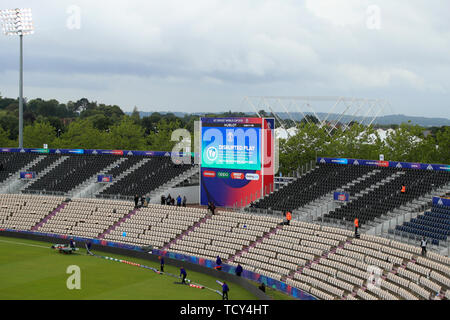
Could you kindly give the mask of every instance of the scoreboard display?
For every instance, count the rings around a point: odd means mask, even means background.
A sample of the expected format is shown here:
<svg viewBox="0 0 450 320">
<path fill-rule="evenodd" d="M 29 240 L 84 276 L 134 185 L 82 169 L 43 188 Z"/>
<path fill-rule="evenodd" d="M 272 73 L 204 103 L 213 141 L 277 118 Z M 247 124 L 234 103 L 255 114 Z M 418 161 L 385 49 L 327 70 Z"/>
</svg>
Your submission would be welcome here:
<svg viewBox="0 0 450 320">
<path fill-rule="evenodd" d="M 209 119 L 206 121 L 202 121 L 202 166 L 212 168 L 220 168 L 250 170 L 261 170 L 261 148 L 260 144 L 261 130 L 261 123 L 257 123 L 258 118 L 218 119 Z"/>
<path fill-rule="evenodd" d="M 270 122 L 270 130 L 274 127 L 273 119 L 251 118 L 201 118 L 201 154 L 200 203 L 206 205 L 211 201 L 217 206 L 236 207 L 244 206 L 260 197 L 263 193 L 264 175 L 270 173 L 270 169 L 264 171 L 264 151 L 267 123 Z M 273 171 L 272 174 L 272 184 L 273 182 Z"/>
</svg>

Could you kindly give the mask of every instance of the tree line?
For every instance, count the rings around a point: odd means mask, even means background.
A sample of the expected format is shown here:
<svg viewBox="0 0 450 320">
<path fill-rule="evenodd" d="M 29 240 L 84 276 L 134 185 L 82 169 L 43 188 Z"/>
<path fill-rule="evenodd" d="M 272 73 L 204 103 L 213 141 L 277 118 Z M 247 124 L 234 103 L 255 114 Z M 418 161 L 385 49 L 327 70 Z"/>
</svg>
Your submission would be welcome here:
<svg viewBox="0 0 450 320">
<path fill-rule="evenodd" d="M 74 102 L 61 103 L 54 99 L 48 100 L 38 98 L 24 101 L 24 147 L 30 148 L 41 147 L 46 143 L 50 148 L 115 149 L 165 151 L 170 151 L 177 142 L 171 140 L 172 131 L 183 127 L 193 135 L 195 121 L 199 120 L 199 115 L 187 114 L 181 117 L 171 113 L 161 113 L 155 112 L 148 116 L 142 118 L 136 106 L 131 114 L 126 114 L 118 105 L 107 105 L 90 101 L 84 98 Z M 295 171 L 304 164 L 315 160 L 317 156 L 341 157 L 363 159 L 378 159 L 380 154 L 384 155 L 386 160 L 412 162 L 416 162 L 450 164 L 450 127 L 446 126 L 438 128 L 425 128 L 407 123 L 391 126 L 394 130 L 383 140 L 378 133 L 375 126 L 368 127 L 355 122 L 348 126 L 338 126 L 332 130 L 328 123 L 321 127 L 319 121 L 309 114 L 306 119 L 296 122 L 287 119 L 281 123 L 276 118 L 276 127 L 283 125 L 287 128 L 296 128 L 295 133 L 287 139 L 280 140 L 280 171 L 285 174 Z M 18 99 L 0 97 L 0 147 L 18 147 Z M 236 117 L 253 116 L 240 112 L 230 112 L 202 115 L 209 117 Z M 261 110 L 259 115 L 269 117 L 274 116 Z"/>
</svg>

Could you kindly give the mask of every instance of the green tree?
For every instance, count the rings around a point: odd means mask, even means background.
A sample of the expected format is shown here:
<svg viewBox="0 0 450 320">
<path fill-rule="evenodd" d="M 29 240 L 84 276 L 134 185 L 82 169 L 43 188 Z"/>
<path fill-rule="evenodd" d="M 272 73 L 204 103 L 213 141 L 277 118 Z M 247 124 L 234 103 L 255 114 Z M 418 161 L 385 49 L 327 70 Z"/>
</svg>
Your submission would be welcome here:
<svg viewBox="0 0 450 320">
<path fill-rule="evenodd" d="M 135 124 L 140 124 L 141 122 L 140 113 L 137 108 L 136 106 L 135 106 L 131 115 L 131 119 L 133 120 Z"/>
<path fill-rule="evenodd" d="M 108 139 L 110 148 L 115 149 L 138 150 L 145 150 L 146 146 L 146 143 L 144 135 L 144 129 L 139 125 L 135 124 L 133 120 L 129 118 L 125 118 L 118 124 L 114 125 L 108 135 Z"/>
<path fill-rule="evenodd" d="M 436 162 L 444 164 L 450 164 L 450 126 L 445 126 L 447 127 L 444 127 L 436 133 L 437 146 L 437 150 L 436 154 L 437 154 Z"/>
<path fill-rule="evenodd" d="M 155 132 L 152 132 L 148 135 L 147 140 L 149 150 L 160 151 L 171 151 L 177 142 L 171 141 L 172 132 L 177 129 L 182 128 L 181 123 L 179 120 L 174 121 L 170 122 L 165 119 L 163 119 L 157 123 L 156 127 Z"/>
<path fill-rule="evenodd" d="M 0 111 L 0 127 L 2 127 L 4 131 L 9 132 L 9 139 L 12 140 L 16 140 L 18 136 L 19 128 L 19 124 L 18 117 L 8 113 L 5 111 Z"/>
<path fill-rule="evenodd" d="M 297 134 L 288 138 L 290 139 L 280 141 L 280 152 L 279 156 L 280 166 L 280 171 L 285 174 L 295 171 L 300 167 L 315 160 L 316 156 L 324 156 L 326 152 L 324 147 L 329 139 L 327 134 L 325 128 L 320 128 L 314 124 L 304 123 L 299 125 Z"/>
<path fill-rule="evenodd" d="M 110 118 L 103 114 L 99 113 L 86 118 L 86 119 L 92 122 L 94 127 L 95 128 L 101 131 L 108 131 L 114 124 L 114 119 Z"/>
<path fill-rule="evenodd" d="M 49 122 L 36 122 L 32 125 L 25 126 L 24 131 L 23 139 L 24 147 L 33 148 L 42 148 L 44 144 L 48 144 L 49 148 L 52 148 L 54 141 L 56 137 L 56 129 L 52 126 L 51 126 Z"/>
<path fill-rule="evenodd" d="M 433 137 L 425 138 L 423 135 L 423 128 L 417 125 L 401 124 L 398 129 L 389 134 L 386 139 L 383 153 L 386 159 L 392 161 L 419 162 L 429 162 L 432 156 L 431 154 L 435 152 L 435 143 Z"/>
<path fill-rule="evenodd" d="M 63 133 L 59 138 L 55 140 L 55 144 L 57 148 L 70 148 L 93 149 L 104 149 L 108 145 L 107 138 L 107 133 L 94 128 L 92 121 L 86 119 L 82 120 L 81 119 L 71 123 L 68 127 L 66 132 Z"/>
<path fill-rule="evenodd" d="M 12 147 L 17 147 L 17 142 L 10 139 L 9 136 L 9 132 L 4 130 L 1 126 L 0 128 L 0 147 L 7 147 L 5 148 Z"/>
</svg>

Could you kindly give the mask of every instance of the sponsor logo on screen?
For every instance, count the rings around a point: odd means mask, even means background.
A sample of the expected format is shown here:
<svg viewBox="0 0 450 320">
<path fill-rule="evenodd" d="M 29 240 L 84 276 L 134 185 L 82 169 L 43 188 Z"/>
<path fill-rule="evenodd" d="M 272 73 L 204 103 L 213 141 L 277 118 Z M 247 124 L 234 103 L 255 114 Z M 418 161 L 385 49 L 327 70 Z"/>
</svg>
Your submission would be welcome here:
<svg viewBox="0 0 450 320">
<path fill-rule="evenodd" d="M 105 176 L 105 177 L 102 178 L 102 182 L 110 182 L 111 181 L 110 177 Z"/>
<path fill-rule="evenodd" d="M 228 178 L 230 177 L 230 173 L 228 172 L 217 172 L 217 177 L 220 178 Z"/>
<path fill-rule="evenodd" d="M 232 179 L 243 180 L 244 178 L 244 173 L 233 172 L 231 173 L 231 177 Z"/>
<path fill-rule="evenodd" d="M 248 180 L 254 181 L 259 180 L 259 175 L 257 174 L 256 174 L 249 173 L 245 174 L 245 179 Z"/>
<path fill-rule="evenodd" d="M 206 151 L 206 156 L 209 161 L 215 161 L 218 157 L 218 149 L 215 147 L 208 147 Z"/>
<path fill-rule="evenodd" d="M 212 178 L 216 177 L 216 172 L 212 171 L 204 171 L 203 174 L 203 176 L 208 178 Z"/>
</svg>

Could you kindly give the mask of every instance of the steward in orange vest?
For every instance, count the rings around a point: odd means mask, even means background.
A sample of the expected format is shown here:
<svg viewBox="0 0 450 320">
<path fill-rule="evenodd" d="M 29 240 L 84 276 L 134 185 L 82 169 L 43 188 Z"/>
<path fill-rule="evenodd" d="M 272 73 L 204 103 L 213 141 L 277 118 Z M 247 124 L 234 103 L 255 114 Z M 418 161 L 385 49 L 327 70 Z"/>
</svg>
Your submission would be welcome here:
<svg viewBox="0 0 450 320">
<path fill-rule="evenodd" d="M 292 218 L 292 216 L 290 212 L 289 211 L 286 213 L 287 225 L 289 225 Z"/>
<path fill-rule="evenodd" d="M 358 234 L 357 232 L 359 227 L 359 222 L 358 218 L 355 218 L 354 222 L 355 230 L 355 236 L 359 235 Z"/>
<path fill-rule="evenodd" d="M 406 187 L 403 185 L 402 184 L 401 192 L 404 193 L 406 192 Z"/>
</svg>

